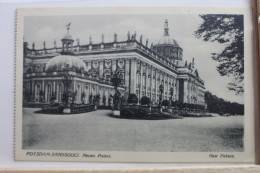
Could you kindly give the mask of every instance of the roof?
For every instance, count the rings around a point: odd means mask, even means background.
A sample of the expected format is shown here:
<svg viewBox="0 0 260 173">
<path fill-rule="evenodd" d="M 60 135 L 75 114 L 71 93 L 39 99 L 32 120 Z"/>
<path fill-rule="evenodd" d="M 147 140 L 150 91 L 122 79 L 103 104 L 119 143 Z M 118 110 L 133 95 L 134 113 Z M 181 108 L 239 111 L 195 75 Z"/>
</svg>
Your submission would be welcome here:
<svg viewBox="0 0 260 173">
<path fill-rule="evenodd" d="M 180 47 L 177 42 L 177 41 L 172 38 L 169 36 L 163 36 L 159 39 L 158 44 L 159 45 L 171 45 L 176 47 Z"/>
<path fill-rule="evenodd" d="M 77 71 L 83 70 L 86 71 L 86 64 L 79 58 L 75 56 L 67 55 L 59 55 L 55 57 L 54 57 L 47 62 L 46 67 L 46 71 L 64 71 L 64 69 L 69 68 L 73 69 Z"/>
</svg>

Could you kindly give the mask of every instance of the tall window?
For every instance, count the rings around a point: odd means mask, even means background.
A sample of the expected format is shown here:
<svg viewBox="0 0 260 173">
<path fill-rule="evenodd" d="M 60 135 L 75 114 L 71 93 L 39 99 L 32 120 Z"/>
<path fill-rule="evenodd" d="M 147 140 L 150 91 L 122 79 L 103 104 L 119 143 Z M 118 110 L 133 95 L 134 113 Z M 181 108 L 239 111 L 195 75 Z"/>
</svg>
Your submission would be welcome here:
<svg viewBox="0 0 260 173">
<path fill-rule="evenodd" d="M 85 87 L 84 91 L 85 93 L 85 103 L 88 103 L 89 101 L 89 92 L 88 88 L 90 87 L 86 86 Z"/>
<path fill-rule="evenodd" d="M 63 88 L 62 84 L 59 84 L 58 87 L 58 102 L 62 102 Z"/>
<path fill-rule="evenodd" d="M 140 84 L 140 75 L 141 74 L 137 73 L 137 88 L 139 88 Z"/>
<path fill-rule="evenodd" d="M 80 93 L 81 89 L 80 91 L 80 85 L 78 85 L 77 88 L 77 101 L 80 102 L 81 98 L 81 91 Z"/>
<path fill-rule="evenodd" d="M 156 83 L 156 79 L 153 79 L 153 81 L 152 86 L 154 92 L 156 88 L 155 89 Z"/>
<path fill-rule="evenodd" d="M 124 84 L 124 76 L 122 72 L 121 74 L 120 72 L 119 77 L 121 80 L 121 84 Z"/>
<path fill-rule="evenodd" d="M 51 84 L 48 84 L 47 87 L 47 102 L 50 102 L 50 100 L 52 96 L 52 88 Z"/>
<path fill-rule="evenodd" d="M 146 77 L 147 76 L 143 75 L 142 80 L 142 86 L 145 87 L 146 85 Z"/>
<path fill-rule="evenodd" d="M 110 81 L 110 77 L 111 79 L 110 74 L 106 74 L 105 77 L 106 81 Z"/>
<path fill-rule="evenodd" d="M 36 102 L 39 102 L 40 100 L 40 88 L 41 90 L 40 84 L 37 84 L 35 88 L 35 96 Z"/>
</svg>

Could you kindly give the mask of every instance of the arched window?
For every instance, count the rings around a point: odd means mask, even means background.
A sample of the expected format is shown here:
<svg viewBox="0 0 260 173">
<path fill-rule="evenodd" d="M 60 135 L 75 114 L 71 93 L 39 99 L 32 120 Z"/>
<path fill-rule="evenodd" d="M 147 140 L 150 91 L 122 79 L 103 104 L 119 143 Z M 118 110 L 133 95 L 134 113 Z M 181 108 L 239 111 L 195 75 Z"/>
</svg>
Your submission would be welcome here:
<svg viewBox="0 0 260 173">
<path fill-rule="evenodd" d="M 58 85 L 58 102 L 62 102 L 62 101 L 63 97 L 62 99 L 63 93 L 63 87 L 61 83 Z"/>
<path fill-rule="evenodd" d="M 104 74 L 104 78 L 106 81 L 110 81 L 111 79 L 111 71 L 107 69 L 105 70 L 104 71 L 103 76 Z"/>
<path fill-rule="evenodd" d="M 48 84 L 47 87 L 47 102 L 50 102 L 52 95 L 52 88 L 51 84 Z"/>
<path fill-rule="evenodd" d="M 123 73 L 120 73 L 119 76 L 120 80 L 121 79 L 125 78 L 123 77 Z"/>
<path fill-rule="evenodd" d="M 121 80 L 121 84 L 124 84 L 124 75 L 125 74 L 121 73 L 120 72 L 119 77 Z"/>
<path fill-rule="evenodd" d="M 41 88 L 40 84 L 36 84 L 35 89 L 35 98 L 36 102 L 39 102 L 40 100 L 40 92 Z"/>
</svg>

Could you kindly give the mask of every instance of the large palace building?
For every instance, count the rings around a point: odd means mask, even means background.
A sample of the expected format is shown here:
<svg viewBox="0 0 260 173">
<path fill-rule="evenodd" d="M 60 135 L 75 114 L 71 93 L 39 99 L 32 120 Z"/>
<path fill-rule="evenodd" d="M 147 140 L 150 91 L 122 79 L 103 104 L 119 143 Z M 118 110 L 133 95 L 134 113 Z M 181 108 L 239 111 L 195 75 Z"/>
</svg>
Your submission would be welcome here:
<svg viewBox="0 0 260 173">
<path fill-rule="evenodd" d="M 67 27 L 67 32 L 61 40 L 63 47 L 57 47 L 55 40 L 53 48 L 46 48 L 43 41 L 43 49 L 35 49 L 35 45 L 33 42 L 31 48 L 24 42 L 24 69 L 23 86 L 25 90 L 31 94 L 33 102 L 39 102 L 41 97 L 43 102 L 49 102 L 54 94 L 57 102 L 61 102 L 64 90 L 63 81 L 64 70 L 68 69 L 73 77 L 73 81 L 72 90 L 77 92 L 76 102 L 81 102 L 83 92 L 85 96 L 85 103 L 89 103 L 89 95 L 100 95 L 100 104 L 104 103 L 102 99 L 106 98 L 106 105 L 111 94 L 114 95 L 114 88 L 111 83 L 111 76 L 116 72 L 123 81 L 118 89 L 126 99 L 130 93 L 135 93 L 139 99 L 143 96 L 149 97 L 153 103 L 158 103 L 160 94 L 159 86 L 163 85 L 164 87 L 162 99 L 171 99 L 170 90 L 173 90 L 173 100 L 193 104 L 205 105 L 204 96 L 205 90 L 203 81 L 200 77 L 198 71 L 195 66 L 194 59 L 189 63 L 183 61 L 183 50 L 173 38 L 169 34 L 168 22 L 166 19 L 164 27 L 164 34 L 155 45 L 152 44 L 148 46 L 148 39 L 143 43 L 142 36 L 138 40 L 135 33 L 132 35 L 128 32 L 126 41 L 117 41 L 117 33 L 114 34 L 114 41 L 105 43 L 103 34 L 101 43 L 97 44 L 92 43 L 92 39 L 90 36 L 88 45 L 80 45 L 78 38 L 74 44 L 74 39 L 69 33 L 69 24 Z"/>
</svg>

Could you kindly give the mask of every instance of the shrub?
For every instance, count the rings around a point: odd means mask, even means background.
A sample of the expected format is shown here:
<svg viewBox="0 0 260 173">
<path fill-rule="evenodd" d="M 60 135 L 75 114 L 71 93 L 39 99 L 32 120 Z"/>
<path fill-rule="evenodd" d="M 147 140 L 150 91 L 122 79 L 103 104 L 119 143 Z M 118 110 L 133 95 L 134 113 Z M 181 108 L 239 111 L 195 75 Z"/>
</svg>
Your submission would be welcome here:
<svg viewBox="0 0 260 173">
<path fill-rule="evenodd" d="M 42 108 L 42 112 L 45 113 L 63 113 L 63 109 L 66 108 L 64 104 L 56 103 L 52 103 L 54 104 L 51 104 L 47 106 Z"/>
<path fill-rule="evenodd" d="M 123 107 L 120 111 L 120 115 L 127 118 L 143 118 L 148 114 L 149 110 L 147 108 L 143 108 L 139 106 L 127 106 Z"/>
<path fill-rule="evenodd" d="M 141 105 L 147 105 L 151 103 L 149 102 L 151 102 L 149 97 L 143 96 L 140 101 L 141 103 Z"/>
<path fill-rule="evenodd" d="M 169 106 L 169 100 L 163 100 L 162 102 L 162 106 Z"/>
<path fill-rule="evenodd" d="M 130 103 L 134 104 L 138 103 L 138 99 L 136 95 L 132 93 L 132 94 L 129 95 L 128 99 L 128 103 Z"/>
</svg>

